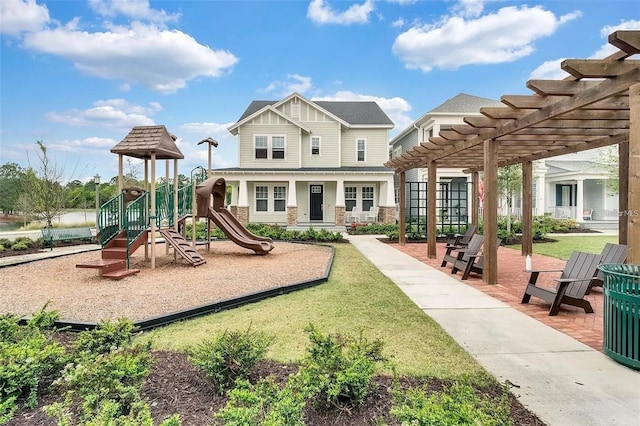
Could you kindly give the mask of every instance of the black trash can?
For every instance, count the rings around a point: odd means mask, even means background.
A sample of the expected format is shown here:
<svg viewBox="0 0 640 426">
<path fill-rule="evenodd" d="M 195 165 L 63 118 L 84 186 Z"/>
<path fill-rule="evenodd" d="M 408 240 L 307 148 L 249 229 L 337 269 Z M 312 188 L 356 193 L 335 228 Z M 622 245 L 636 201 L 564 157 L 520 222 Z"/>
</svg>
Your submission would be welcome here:
<svg viewBox="0 0 640 426">
<path fill-rule="evenodd" d="M 603 346 L 604 353 L 616 361 L 634 369 L 640 369 L 640 265 L 622 264 L 604 264 L 599 267 L 604 276 L 603 321 L 604 325 Z"/>
</svg>

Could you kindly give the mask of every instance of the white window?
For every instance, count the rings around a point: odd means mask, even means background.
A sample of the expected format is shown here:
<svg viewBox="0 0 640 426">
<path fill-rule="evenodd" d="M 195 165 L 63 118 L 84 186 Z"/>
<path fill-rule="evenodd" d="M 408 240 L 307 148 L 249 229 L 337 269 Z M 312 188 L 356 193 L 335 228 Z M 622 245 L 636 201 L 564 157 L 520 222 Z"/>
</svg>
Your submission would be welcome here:
<svg viewBox="0 0 640 426">
<path fill-rule="evenodd" d="M 272 136 L 272 159 L 285 159 L 285 136 Z"/>
<path fill-rule="evenodd" d="M 397 158 L 401 156 L 402 152 L 402 146 L 398 146 L 393 148 L 393 153 L 392 158 Z"/>
<path fill-rule="evenodd" d="M 264 212 L 268 211 L 268 186 L 256 186 L 255 189 L 256 207 L 256 211 L 260 211 Z"/>
<path fill-rule="evenodd" d="M 320 137 L 311 137 L 311 155 L 320 155 Z"/>
<path fill-rule="evenodd" d="M 352 211 L 355 207 L 356 209 L 357 199 L 357 187 L 345 187 L 345 207 L 347 211 Z"/>
<path fill-rule="evenodd" d="M 286 138 L 282 135 L 254 135 L 254 148 L 255 152 L 254 157 L 256 159 L 285 159 Z"/>
<path fill-rule="evenodd" d="M 266 159 L 268 152 L 268 137 L 263 135 L 257 135 L 254 137 L 255 151 L 255 159 Z"/>
<path fill-rule="evenodd" d="M 356 158 L 358 162 L 365 162 L 366 160 L 366 139 L 362 138 L 360 138 L 356 140 L 357 148 L 357 158 Z"/>
<path fill-rule="evenodd" d="M 362 210 L 364 211 L 368 211 L 372 206 L 373 208 L 374 200 L 374 188 L 372 187 L 362 187 Z"/>
<path fill-rule="evenodd" d="M 286 211 L 286 186 L 274 186 L 274 211 L 279 212 Z"/>
</svg>

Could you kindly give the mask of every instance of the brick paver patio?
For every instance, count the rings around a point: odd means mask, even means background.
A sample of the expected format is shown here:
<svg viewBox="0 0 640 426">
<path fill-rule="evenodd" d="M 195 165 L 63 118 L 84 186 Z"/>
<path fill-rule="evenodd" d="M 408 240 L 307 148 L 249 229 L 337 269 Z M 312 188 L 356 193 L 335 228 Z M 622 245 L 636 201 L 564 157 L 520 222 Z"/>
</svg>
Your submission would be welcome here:
<svg viewBox="0 0 640 426">
<path fill-rule="evenodd" d="M 585 298 L 591 302 L 595 313 L 587 314 L 581 309 L 569 306 L 563 304 L 560 313 L 556 316 L 548 316 L 550 305 L 542 300 L 532 297 L 530 304 L 520 304 L 521 299 L 529 277 L 529 273 L 525 272 L 525 259 L 518 250 L 500 246 L 498 250 L 498 284 L 490 285 L 483 283 L 481 276 L 472 273 L 468 280 L 462 281 L 530 316 L 557 330 L 562 332 L 597 350 L 602 350 L 603 334 L 603 301 L 602 288 L 596 288 Z M 444 267 L 440 266 L 445 250 L 443 243 L 437 243 L 437 255 L 435 259 L 427 259 L 427 247 L 425 243 L 408 243 L 403 246 L 397 244 L 390 244 L 397 249 L 421 261 L 426 264 L 446 273 L 451 273 L 451 263 Z M 563 269 L 565 261 L 545 256 L 534 254 L 532 258 L 533 269 Z M 538 282 L 539 286 L 556 287 L 553 278 L 558 277 L 561 273 L 541 273 Z M 454 277 L 460 278 L 462 273 L 458 272 Z"/>
</svg>

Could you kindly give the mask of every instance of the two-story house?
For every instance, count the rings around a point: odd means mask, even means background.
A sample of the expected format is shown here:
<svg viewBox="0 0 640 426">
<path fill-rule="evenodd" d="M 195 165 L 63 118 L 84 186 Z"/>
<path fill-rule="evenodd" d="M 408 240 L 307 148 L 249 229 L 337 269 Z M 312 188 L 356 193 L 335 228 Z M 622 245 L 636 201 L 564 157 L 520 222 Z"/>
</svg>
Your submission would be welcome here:
<svg viewBox="0 0 640 426">
<path fill-rule="evenodd" d="M 363 220 L 367 211 L 375 211 L 377 221 L 388 223 L 395 222 L 394 171 L 382 166 L 388 159 L 389 130 L 395 125 L 375 102 L 343 101 L 310 101 L 296 92 L 279 101 L 253 101 L 236 122 L 228 130 L 238 138 L 239 167 L 214 170 L 216 176 L 224 177 L 232 189 L 230 209 L 242 223 L 268 223 L 284 225 L 290 228 L 313 226 L 322 227 L 343 226 L 352 212 L 361 212 Z"/>
</svg>

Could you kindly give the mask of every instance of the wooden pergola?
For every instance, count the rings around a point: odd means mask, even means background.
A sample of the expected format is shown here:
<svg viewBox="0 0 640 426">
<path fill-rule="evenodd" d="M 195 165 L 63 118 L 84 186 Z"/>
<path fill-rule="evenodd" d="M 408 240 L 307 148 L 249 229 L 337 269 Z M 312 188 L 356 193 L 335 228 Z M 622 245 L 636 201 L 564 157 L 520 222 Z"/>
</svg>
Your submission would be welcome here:
<svg viewBox="0 0 640 426">
<path fill-rule="evenodd" d="M 629 246 L 628 263 L 640 263 L 640 61 L 629 58 L 640 53 L 640 31 L 618 31 L 609 35 L 608 41 L 619 50 L 604 59 L 566 59 L 560 67 L 570 75 L 562 80 L 529 80 L 526 86 L 535 93 L 528 95 L 503 95 L 501 100 L 505 107 L 489 107 L 481 109 L 482 117 L 466 117 L 464 125 L 455 125 L 384 164 L 400 175 L 400 227 L 404 230 L 405 171 L 422 166 L 428 168 L 427 199 L 427 254 L 434 259 L 436 251 L 436 171 L 438 167 L 462 168 L 472 175 L 472 198 L 471 223 L 478 224 L 478 195 L 479 171 L 484 171 L 484 266 L 483 281 L 492 284 L 497 283 L 497 173 L 499 167 L 521 163 L 523 172 L 523 218 L 522 255 L 531 254 L 532 247 L 532 161 L 617 144 L 619 148 L 620 182 L 619 212 L 619 241 Z"/>
</svg>

